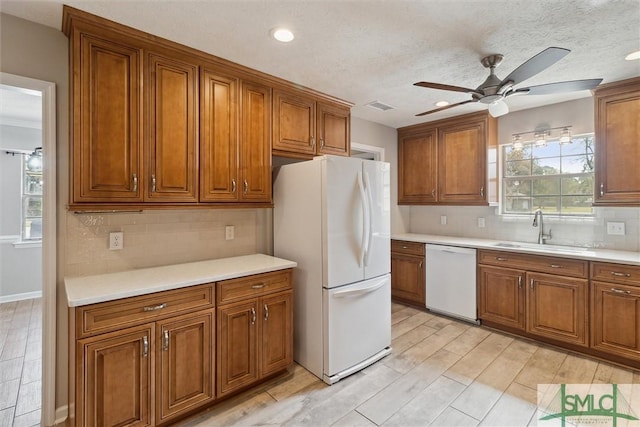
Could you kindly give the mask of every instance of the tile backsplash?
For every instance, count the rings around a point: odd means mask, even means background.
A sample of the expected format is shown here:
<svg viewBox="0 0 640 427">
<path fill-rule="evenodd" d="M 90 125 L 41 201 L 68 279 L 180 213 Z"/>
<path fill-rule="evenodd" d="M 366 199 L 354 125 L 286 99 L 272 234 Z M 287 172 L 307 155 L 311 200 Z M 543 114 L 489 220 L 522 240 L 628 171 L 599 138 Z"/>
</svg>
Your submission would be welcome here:
<svg viewBox="0 0 640 427">
<path fill-rule="evenodd" d="M 204 209 L 202 210 L 163 210 L 134 213 L 81 214 L 67 213 L 66 260 L 65 275 L 72 276 L 98 274 L 122 271 L 132 269 L 242 255 L 265 251 L 263 237 L 269 209 Z M 124 235 L 124 247 L 120 250 L 109 250 L 109 232 L 122 231 Z M 225 229 L 226 225 L 234 225 L 235 236 L 233 240 L 225 240 Z"/>
<path fill-rule="evenodd" d="M 527 242 L 537 242 L 538 229 L 532 226 L 533 216 L 518 219 L 497 215 L 495 207 L 428 206 L 411 206 L 409 232 L 417 233 Z M 594 208 L 595 216 L 591 219 L 561 219 L 548 216 L 544 218 L 545 235 L 551 229 L 551 239 L 546 242 L 550 244 L 591 247 L 640 252 L 640 208 L 634 207 L 623 208 L 603 207 Z M 607 235 L 607 224 L 612 221 L 625 223 L 625 235 Z M 478 218 L 484 218 L 485 227 L 478 227 Z M 441 218 L 444 214 L 447 218 L 446 225 L 441 224 Z"/>
</svg>

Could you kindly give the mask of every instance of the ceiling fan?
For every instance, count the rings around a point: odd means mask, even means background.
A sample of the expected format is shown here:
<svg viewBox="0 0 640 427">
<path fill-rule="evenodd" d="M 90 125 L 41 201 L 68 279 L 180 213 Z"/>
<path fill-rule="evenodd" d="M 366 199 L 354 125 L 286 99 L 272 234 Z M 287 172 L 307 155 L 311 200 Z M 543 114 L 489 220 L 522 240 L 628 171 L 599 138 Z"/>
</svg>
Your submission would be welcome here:
<svg viewBox="0 0 640 427">
<path fill-rule="evenodd" d="M 494 118 L 508 113 L 508 105 L 504 102 L 505 98 L 514 95 L 545 95 L 558 93 L 593 89 L 604 79 L 590 79 L 559 82 L 520 88 L 515 88 L 515 86 L 546 69 L 570 53 L 570 50 L 556 47 L 549 47 L 523 63 L 502 80 L 495 75 L 494 71 L 503 59 L 503 55 L 499 54 L 490 55 L 482 58 L 481 62 L 484 67 L 489 69 L 490 74 L 482 84 L 475 89 L 443 84 L 427 82 L 418 82 L 413 85 L 435 89 L 462 92 L 471 94 L 472 99 L 448 105 L 415 115 L 422 116 L 469 103 L 480 102 L 488 105 L 490 113 Z"/>
</svg>

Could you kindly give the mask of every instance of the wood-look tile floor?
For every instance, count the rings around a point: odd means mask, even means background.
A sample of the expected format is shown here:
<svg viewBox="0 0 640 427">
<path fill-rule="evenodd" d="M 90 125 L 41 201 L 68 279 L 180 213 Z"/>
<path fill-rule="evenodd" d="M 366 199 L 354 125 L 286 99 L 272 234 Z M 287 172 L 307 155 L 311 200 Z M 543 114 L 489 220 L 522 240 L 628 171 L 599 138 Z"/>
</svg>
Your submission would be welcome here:
<svg viewBox="0 0 640 427">
<path fill-rule="evenodd" d="M 297 364 L 286 374 L 248 391 L 179 423 L 182 427 L 205 426 L 252 426 L 256 425 L 319 426 L 518 426 L 536 425 L 537 384 L 556 383 L 640 383 L 640 373 L 474 326 L 394 303 L 392 307 L 392 354 L 360 372 L 328 386 Z M 640 396 L 636 396 L 630 404 L 640 409 Z"/>
<path fill-rule="evenodd" d="M 41 414 L 42 340 L 42 306 L 41 298 L 0 304 L 0 427 L 40 426 Z"/>
</svg>

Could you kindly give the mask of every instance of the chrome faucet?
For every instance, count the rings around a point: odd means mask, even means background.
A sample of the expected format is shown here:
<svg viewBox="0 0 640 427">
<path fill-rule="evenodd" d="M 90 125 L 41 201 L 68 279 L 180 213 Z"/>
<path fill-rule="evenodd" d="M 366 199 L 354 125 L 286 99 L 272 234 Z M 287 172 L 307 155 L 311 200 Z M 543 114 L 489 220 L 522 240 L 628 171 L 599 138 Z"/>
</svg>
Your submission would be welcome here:
<svg viewBox="0 0 640 427">
<path fill-rule="evenodd" d="M 537 244 L 544 244 L 546 239 L 551 239 L 551 229 L 548 230 L 548 234 L 544 234 L 543 223 L 543 213 L 540 208 L 535 211 L 532 227 L 538 227 L 538 216 L 539 218 L 539 228 L 538 239 Z"/>
</svg>

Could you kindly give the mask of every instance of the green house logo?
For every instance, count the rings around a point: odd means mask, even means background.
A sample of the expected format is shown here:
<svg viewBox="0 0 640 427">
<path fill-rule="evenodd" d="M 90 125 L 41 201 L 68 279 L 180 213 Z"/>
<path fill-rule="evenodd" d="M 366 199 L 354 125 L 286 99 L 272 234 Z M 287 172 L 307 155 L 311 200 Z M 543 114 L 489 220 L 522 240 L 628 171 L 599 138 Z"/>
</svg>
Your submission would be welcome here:
<svg viewBox="0 0 640 427">
<path fill-rule="evenodd" d="M 595 384 L 543 384 L 538 386 L 538 426 L 545 426 L 613 426 L 640 426 L 640 421 L 632 409 L 630 397 L 634 399 L 636 406 L 640 398 L 640 389 L 639 385 Z M 620 390 L 625 389 L 627 396 Z"/>
</svg>

